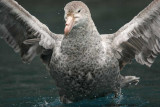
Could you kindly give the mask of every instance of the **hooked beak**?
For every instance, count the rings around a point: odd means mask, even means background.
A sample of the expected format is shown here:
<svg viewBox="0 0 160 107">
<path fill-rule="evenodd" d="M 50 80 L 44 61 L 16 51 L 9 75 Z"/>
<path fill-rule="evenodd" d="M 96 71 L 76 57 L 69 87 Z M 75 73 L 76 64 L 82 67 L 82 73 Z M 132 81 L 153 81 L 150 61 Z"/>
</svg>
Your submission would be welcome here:
<svg viewBox="0 0 160 107">
<path fill-rule="evenodd" d="M 74 23 L 74 16 L 72 15 L 68 15 L 67 18 L 65 26 L 64 33 L 66 36 L 69 34 L 73 27 Z"/>
</svg>

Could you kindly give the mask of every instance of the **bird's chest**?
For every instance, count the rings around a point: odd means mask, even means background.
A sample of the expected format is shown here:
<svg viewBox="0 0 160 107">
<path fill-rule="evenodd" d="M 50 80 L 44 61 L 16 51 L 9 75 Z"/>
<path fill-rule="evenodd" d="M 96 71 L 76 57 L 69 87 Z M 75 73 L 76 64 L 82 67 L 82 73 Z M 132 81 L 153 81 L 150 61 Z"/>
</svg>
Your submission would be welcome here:
<svg viewBox="0 0 160 107">
<path fill-rule="evenodd" d="M 61 54 L 58 59 L 53 55 L 52 61 L 52 65 L 55 70 L 56 67 L 56 71 L 59 72 L 59 71 L 65 73 L 70 73 L 70 70 L 73 73 L 81 72 L 85 72 L 94 71 L 94 69 L 100 67 L 98 66 L 103 66 L 105 63 L 105 51 L 104 53 L 100 42 L 95 40 L 91 40 L 92 38 L 87 40 L 86 38 L 85 40 L 80 38 L 78 39 L 64 39 L 62 43 L 60 51 L 61 51 Z"/>
<path fill-rule="evenodd" d="M 78 67 L 85 68 L 86 65 L 87 69 L 90 65 L 92 69 L 93 67 L 91 66 L 96 66 L 93 64 L 98 64 L 98 62 L 100 59 L 100 54 L 102 53 L 102 49 L 98 47 L 101 47 L 99 42 L 98 41 L 94 41 L 94 44 L 92 41 L 88 40 L 83 40 L 79 39 L 77 40 L 64 40 L 64 42 L 62 44 L 61 51 L 62 55 L 66 57 L 65 62 L 70 68 L 72 68 L 74 64 L 75 65 Z"/>
</svg>

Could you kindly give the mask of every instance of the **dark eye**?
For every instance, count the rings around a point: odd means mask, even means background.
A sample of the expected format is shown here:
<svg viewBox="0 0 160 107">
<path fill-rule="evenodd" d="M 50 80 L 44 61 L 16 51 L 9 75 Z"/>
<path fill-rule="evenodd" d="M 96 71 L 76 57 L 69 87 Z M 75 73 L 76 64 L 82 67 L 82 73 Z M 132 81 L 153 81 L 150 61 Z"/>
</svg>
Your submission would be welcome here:
<svg viewBox="0 0 160 107">
<path fill-rule="evenodd" d="M 82 12 L 81 11 L 81 9 L 77 11 L 79 12 L 78 13 Z"/>
</svg>

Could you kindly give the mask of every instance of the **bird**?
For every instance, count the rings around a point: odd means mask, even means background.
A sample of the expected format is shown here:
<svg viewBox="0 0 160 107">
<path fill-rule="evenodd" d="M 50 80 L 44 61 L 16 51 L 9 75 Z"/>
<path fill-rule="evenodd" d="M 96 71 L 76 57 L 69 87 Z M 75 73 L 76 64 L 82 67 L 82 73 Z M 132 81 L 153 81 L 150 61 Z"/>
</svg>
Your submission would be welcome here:
<svg viewBox="0 0 160 107">
<path fill-rule="evenodd" d="M 86 4 L 81 1 L 72 1 L 67 4 L 64 8 L 64 14 L 65 24 L 64 33 L 60 34 L 53 33 L 46 25 L 40 22 L 37 18 L 32 15 L 14 0 L 0 0 L 0 37 L 5 40 L 8 45 L 17 53 L 19 53 L 24 63 L 31 63 L 35 56 L 39 56 L 51 75 L 54 80 L 58 90 L 61 102 L 66 104 L 80 101 L 86 99 L 93 99 L 106 96 L 109 94 L 115 94 L 115 97 L 120 94 L 122 88 L 132 85 L 137 85 L 140 78 L 135 76 L 123 76 L 120 72 L 127 64 L 131 64 L 134 59 L 141 65 L 145 65 L 149 67 L 153 64 L 160 51 L 160 0 L 154 0 L 143 10 L 129 22 L 122 27 L 116 32 L 111 34 L 100 34 L 97 29 L 92 19 L 90 11 Z"/>
</svg>

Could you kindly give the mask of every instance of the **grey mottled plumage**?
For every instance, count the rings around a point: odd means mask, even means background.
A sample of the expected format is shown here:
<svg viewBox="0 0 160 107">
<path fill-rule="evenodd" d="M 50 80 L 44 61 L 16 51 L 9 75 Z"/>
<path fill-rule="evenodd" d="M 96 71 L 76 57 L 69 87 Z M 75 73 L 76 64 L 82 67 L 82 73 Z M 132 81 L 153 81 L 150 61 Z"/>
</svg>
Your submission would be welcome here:
<svg viewBox="0 0 160 107">
<path fill-rule="evenodd" d="M 154 61 L 156 57 L 160 52 L 160 0 L 155 0 L 145 9 L 140 13 L 130 22 L 124 26 L 114 34 L 105 34 L 101 35 L 97 30 L 91 17 L 90 11 L 86 5 L 82 2 L 78 1 L 74 1 L 67 4 L 64 9 L 65 11 L 65 18 L 66 22 L 65 31 L 65 35 L 52 33 L 48 28 L 37 19 L 33 16 L 29 14 L 26 10 L 19 5 L 13 0 L 0 0 L 0 35 L 16 52 L 20 52 L 22 57 L 23 61 L 27 62 L 31 62 L 34 57 L 38 54 L 40 54 L 43 61 L 49 70 L 51 75 L 56 82 L 58 88 L 61 101 L 65 103 L 75 102 L 84 99 L 90 99 L 104 96 L 110 93 L 119 93 L 121 88 L 130 84 L 136 84 L 139 80 L 139 78 L 132 76 L 127 76 L 125 77 L 120 74 L 120 70 L 127 64 L 129 63 L 135 58 L 138 63 L 146 65 L 150 67 Z"/>
</svg>

